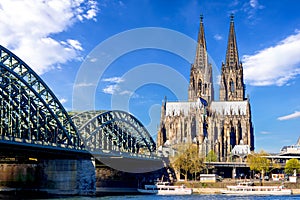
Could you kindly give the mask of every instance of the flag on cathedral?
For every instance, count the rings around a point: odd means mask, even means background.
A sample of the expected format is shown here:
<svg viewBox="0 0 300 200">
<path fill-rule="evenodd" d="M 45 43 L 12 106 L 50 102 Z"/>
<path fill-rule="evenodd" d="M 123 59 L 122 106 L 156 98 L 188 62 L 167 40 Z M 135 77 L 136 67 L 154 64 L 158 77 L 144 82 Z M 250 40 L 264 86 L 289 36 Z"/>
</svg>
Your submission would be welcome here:
<svg viewBox="0 0 300 200">
<path fill-rule="evenodd" d="M 208 106 L 208 104 L 206 100 L 200 97 L 198 99 L 199 107 L 202 107 L 203 104 L 204 107 Z"/>
</svg>

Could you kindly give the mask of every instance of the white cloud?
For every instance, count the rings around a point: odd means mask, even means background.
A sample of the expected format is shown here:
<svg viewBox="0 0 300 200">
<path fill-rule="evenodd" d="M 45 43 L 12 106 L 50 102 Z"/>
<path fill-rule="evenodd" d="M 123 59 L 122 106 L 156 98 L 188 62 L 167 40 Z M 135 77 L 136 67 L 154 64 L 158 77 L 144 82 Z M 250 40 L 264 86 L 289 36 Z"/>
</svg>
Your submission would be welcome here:
<svg viewBox="0 0 300 200">
<path fill-rule="evenodd" d="M 256 7 L 258 3 L 257 0 L 250 0 L 250 6 L 254 8 Z"/>
<path fill-rule="evenodd" d="M 120 94 L 123 95 L 131 95 L 132 93 L 132 92 L 128 90 L 123 90 L 125 91 L 121 91 Z"/>
<path fill-rule="evenodd" d="M 77 50 L 78 50 L 82 51 L 83 49 L 80 42 L 76 40 L 70 39 L 67 40 L 67 41 L 70 46 Z"/>
<path fill-rule="evenodd" d="M 109 85 L 105 87 L 102 91 L 107 94 L 114 94 L 119 91 L 119 86 L 118 88 L 117 84 L 113 84 L 115 85 Z"/>
<path fill-rule="evenodd" d="M 62 64 L 74 59 L 77 59 L 80 53 L 83 49 L 79 41 L 68 38 L 62 41 L 57 40 L 53 38 L 53 35 L 66 31 L 69 28 L 75 23 L 79 21 L 94 19 L 98 10 L 96 1 L 92 0 L 67 0 L 63 1 L 59 0 L 40 1 L 30 0 L 23 1 L 15 0 L 2 0 L 0 3 L 0 44 L 6 47 L 12 51 L 23 60 L 39 74 L 42 74 L 56 67 L 57 65 Z"/>
<path fill-rule="evenodd" d="M 124 81 L 125 80 L 121 77 L 110 77 L 112 78 L 107 78 L 101 80 L 104 82 L 119 83 L 120 83 Z"/>
<path fill-rule="evenodd" d="M 248 21 L 250 24 L 254 25 L 259 17 L 257 13 L 259 10 L 264 9 L 264 6 L 257 1 L 259 0 L 254 0 L 242 1 L 234 0 L 229 6 L 231 10 L 230 11 L 228 14 L 242 12 L 246 14 Z"/>
<path fill-rule="evenodd" d="M 93 83 L 81 82 L 83 83 L 79 83 L 75 85 L 73 86 L 75 87 L 92 87 L 96 85 Z"/>
<path fill-rule="evenodd" d="M 67 102 L 67 99 L 63 98 L 59 100 L 61 104 L 63 104 Z"/>
<path fill-rule="evenodd" d="M 292 35 L 291 35 L 274 46 L 261 50 L 257 53 L 253 55 L 247 55 L 243 56 L 245 79 L 246 82 L 251 85 L 261 86 L 274 85 L 280 86 L 288 84 L 289 81 L 293 79 L 300 74 L 300 33 L 299 31 Z"/>
<path fill-rule="evenodd" d="M 295 111 L 294 113 L 284 116 L 276 118 L 281 121 L 284 120 L 288 120 L 296 118 L 300 118 L 300 112 L 299 111 Z"/>
<path fill-rule="evenodd" d="M 249 3 L 252 8 L 257 9 L 262 9 L 265 7 L 259 4 L 258 0 L 250 0 L 250 2 Z"/>
<path fill-rule="evenodd" d="M 129 90 L 121 90 L 119 86 L 117 85 L 119 84 L 110 84 L 112 85 L 108 85 L 102 90 L 104 93 L 113 95 L 115 94 L 127 96 L 130 95 L 132 99 L 133 98 L 140 98 L 140 96 L 134 92 Z"/>
<path fill-rule="evenodd" d="M 109 84 L 105 86 L 106 87 L 102 89 L 103 92 L 107 94 L 111 94 L 126 95 L 133 95 L 133 99 L 134 98 L 137 96 L 134 96 L 135 93 L 129 90 L 121 90 L 118 84 L 125 81 L 122 77 L 109 77 L 111 78 L 107 78 L 100 80 L 103 82 L 108 82 Z"/>
<path fill-rule="evenodd" d="M 271 133 L 267 131 L 266 131 L 261 131 L 260 134 L 266 135 Z"/>
<path fill-rule="evenodd" d="M 96 58 L 91 58 L 89 61 L 93 63 L 97 62 L 98 59 Z"/>
<path fill-rule="evenodd" d="M 221 35 L 217 34 L 215 34 L 214 37 L 215 40 L 222 40 L 223 38 Z"/>
</svg>

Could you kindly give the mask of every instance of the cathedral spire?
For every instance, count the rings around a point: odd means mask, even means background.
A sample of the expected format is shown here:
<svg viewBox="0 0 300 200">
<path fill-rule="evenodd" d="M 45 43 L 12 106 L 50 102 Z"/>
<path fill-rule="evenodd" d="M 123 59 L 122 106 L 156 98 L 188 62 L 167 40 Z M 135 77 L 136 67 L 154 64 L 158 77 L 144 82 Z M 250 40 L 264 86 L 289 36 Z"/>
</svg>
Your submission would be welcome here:
<svg viewBox="0 0 300 200">
<path fill-rule="evenodd" d="M 194 65 L 201 68 L 205 67 L 207 64 L 207 54 L 206 43 L 204 31 L 203 19 L 203 15 L 200 15 L 200 26 L 198 34 L 197 47 L 195 60 Z"/>
<path fill-rule="evenodd" d="M 243 70 L 242 63 L 239 63 L 237 44 L 234 25 L 234 18 L 233 13 L 230 17 L 230 25 L 229 32 L 227 49 L 226 54 L 226 62 L 222 64 L 222 72 L 220 81 L 220 100 L 223 101 L 241 101 L 245 100 L 245 86 L 243 80 Z"/>
<path fill-rule="evenodd" d="M 235 15 L 231 14 L 230 19 L 230 26 L 228 40 L 226 56 L 226 61 L 225 65 L 228 67 L 236 67 L 239 65 L 239 61 L 238 54 L 236 38 L 234 24 L 234 16 Z"/>
<path fill-rule="evenodd" d="M 200 97 L 204 99 L 208 102 L 210 102 L 214 99 L 213 94 L 212 72 L 212 68 L 211 64 L 208 63 L 208 56 L 207 52 L 205 36 L 204 32 L 203 17 L 204 16 L 200 15 L 200 25 L 198 34 L 197 45 L 195 60 L 193 64 L 192 64 L 190 76 L 190 83 L 188 93 L 188 100 L 191 101 L 197 101 Z"/>
</svg>

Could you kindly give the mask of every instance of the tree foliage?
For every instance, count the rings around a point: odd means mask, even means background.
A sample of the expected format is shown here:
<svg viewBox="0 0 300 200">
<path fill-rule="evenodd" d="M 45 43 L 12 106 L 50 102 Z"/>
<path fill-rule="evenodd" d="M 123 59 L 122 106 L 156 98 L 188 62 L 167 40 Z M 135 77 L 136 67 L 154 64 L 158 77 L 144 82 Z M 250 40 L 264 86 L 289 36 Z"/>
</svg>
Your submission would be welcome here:
<svg viewBox="0 0 300 200">
<path fill-rule="evenodd" d="M 204 167 L 203 159 L 199 157 L 197 148 L 195 145 L 191 145 L 187 147 L 182 147 L 178 150 L 178 154 L 175 156 L 171 158 L 171 163 L 174 169 L 182 174 L 185 178 L 186 181 L 189 173 L 194 174 L 195 174 L 201 171 Z"/>
<path fill-rule="evenodd" d="M 253 153 L 248 155 L 247 158 L 247 162 L 250 168 L 250 170 L 259 171 L 259 172 L 264 171 L 266 172 L 269 171 L 270 165 L 271 164 L 270 160 L 262 156 L 264 156 L 269 155 L 266 152 L 262 151 L 258 153 Z"/>
<path fill-rule="evenodd" d="M 218 157 L 217 156 L 213 150 L 209 151 L 205 159 L 207 163 L 208 162 L 217 162 L 218 161 Z"/>
<path fill-rule="evenodd" d="M 300 169 L 300 163 L 298 159 L 294 158 L 293 158 L 289 160 L 288 160 L 285 166 L 285 172 L 286 174 L 290 174 L 299 173 Z"/>
<path fill-rule="evenodd" d="M 267 158 L 262 156 L 266 156 L 269 154 L 265 153 L 267 152 L 261 151 L 258 153 L 253 153 L 248 155 L 247 158 L 247 162 L 250 168 L 250 170 L 257 171 L 261 173 L 262 180 L 264 180 L 264 174 L 270 170 L 271 161 Z"/>
</svg>

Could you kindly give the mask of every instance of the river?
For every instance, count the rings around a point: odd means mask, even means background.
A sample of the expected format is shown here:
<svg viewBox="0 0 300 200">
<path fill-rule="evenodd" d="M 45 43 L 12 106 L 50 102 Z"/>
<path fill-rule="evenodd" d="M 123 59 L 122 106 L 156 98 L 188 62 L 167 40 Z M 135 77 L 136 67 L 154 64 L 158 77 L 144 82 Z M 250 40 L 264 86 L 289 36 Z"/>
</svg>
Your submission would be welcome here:
<svg viewBox="0 0 300 200">
<path fill-rule="evenodd" d="M 59 200 L 111 200 L 153 200 L 151 199 L 160 200 L 171 200 L 169 199 L 176 200 L 200 200 L 198 199 L 205 200 L 225 200 L 229 199 L 242 200 L 273 200 L 277 200 L 296 199 L 300 199 L 300 195 L 280 196 L 238 196 L 216 195 L 201 195 L 193 194 L 195 195 L 181 196 L 167 196 L 145 195 L 130 195 L 116 196 L 94 197 L 78 197 L 80 196 L 72 197 L 64 197 L 52 198 L 48 198 L 46 199 Z"/>
</svg>

